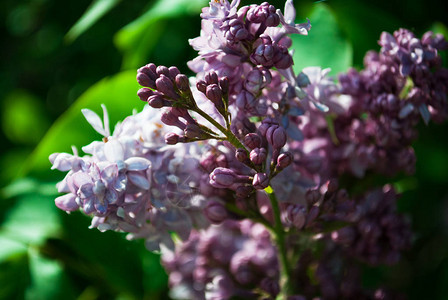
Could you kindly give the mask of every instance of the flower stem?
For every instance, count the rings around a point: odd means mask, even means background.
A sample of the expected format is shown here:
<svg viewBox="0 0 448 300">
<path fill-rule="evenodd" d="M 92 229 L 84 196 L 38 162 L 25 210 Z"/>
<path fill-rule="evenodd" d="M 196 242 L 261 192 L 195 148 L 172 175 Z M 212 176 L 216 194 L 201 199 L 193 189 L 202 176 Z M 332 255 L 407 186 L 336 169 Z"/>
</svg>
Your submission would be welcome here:
<svg viewBox="0 0 448 300">
<path fill-rule="evenodd" d="M 274 192 L 271 186 L 268 186 L 265 190 L 270 200 L 274 216 L 275 225 L 274 226 L 274 231 L 275 241 L 277 245 L 280 265 L 280 281 L 281 291 L 278 299 L 286 300 L 291 293 L 291 285 L 290 281 L 291 271 L 285 244 L 285 232 L 282 225 L 281 221 L 279 204 Z"/>
<path fill-rule="evenodd" d="M 203 117 L 209 122 L 213 125 L 225 135 L 230 143 L 238 149 L 239 148 L 246 149 L 247 152 L 247 150 L 245 147 L 232 132 L 224 127 L 218 122 L 206 113 L 197 107 L 194 111 L 196 112 Z"/>
</svg>

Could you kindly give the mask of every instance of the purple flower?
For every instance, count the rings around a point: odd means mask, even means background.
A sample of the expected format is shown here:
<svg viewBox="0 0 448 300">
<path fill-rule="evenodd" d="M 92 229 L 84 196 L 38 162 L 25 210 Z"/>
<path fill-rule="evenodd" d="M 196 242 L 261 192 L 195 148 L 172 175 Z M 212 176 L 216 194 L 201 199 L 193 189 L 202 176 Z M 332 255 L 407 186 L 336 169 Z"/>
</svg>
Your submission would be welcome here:
<svg viewBox="0 0 448 300">
<path fill-rule="evenodd" d="M 280 19 L 279 19 L 286 33 L 291 34 L 295 34 L 308 35 L 308 31 L 311 29 L 311 25 L 309 20 L 307 20 L 307 23 L 295 24 L 296 11 L 295 10 L 294 5 L 292 0 L 286 0 L 285 5 L 284 14 L 284 16 L 278 8 L 277 10 L 277 14 L 278 14 Z"/>
</svg>

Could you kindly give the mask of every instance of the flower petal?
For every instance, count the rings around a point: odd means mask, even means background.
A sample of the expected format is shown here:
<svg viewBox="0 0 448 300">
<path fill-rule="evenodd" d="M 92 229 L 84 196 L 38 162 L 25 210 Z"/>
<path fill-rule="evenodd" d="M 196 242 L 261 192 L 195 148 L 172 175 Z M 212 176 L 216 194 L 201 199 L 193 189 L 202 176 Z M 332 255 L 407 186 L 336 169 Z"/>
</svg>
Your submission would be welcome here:
<svg viewBox="0 0 448 300">
<path fill-rule="evenodd" d="M 57 197 L 55 200 L 55 205 L 60 209 L 66 211 L 76 211 L 79 207 L 75 200 L 77 196 L 71 193 L 70 193 L 65 195 Z"/>
<path fill-rule="evenodd" d="M 114 139 L 110 139 L 104 146 L 104 153 L 107 159 L 108 160 L 112 162 L 117 162 L 123 160 L 124 160 L 124 151 L 123 147 L 120 142 Z"/>
<path fill-rule="evenodd" d="M 134 171 L 139 171 L 148 169 L 151 165 L 151 163 L 148 159 L 140 157 L 133 157 L 126 159 L 125 162 L 127 169 L 127 170 Z"/>
<path fill-rule="evenodd" d="M 127 175 L 129 180 L 138 187 L 144 189 L 142 190 L 147 190 L 150 188 L 150 184 L 146 177 L 140 174 L 132 172 L 129 172 Z"/>
<path fill-rule="evenodd" d="M 103 126 L 103 124 L 100 118 L 96 113 L 89 109 L 82 109 L 81 111 L 88 122 L 93 128 L 96 131 L 105 137 L 108 136 Z"/>
</svg>

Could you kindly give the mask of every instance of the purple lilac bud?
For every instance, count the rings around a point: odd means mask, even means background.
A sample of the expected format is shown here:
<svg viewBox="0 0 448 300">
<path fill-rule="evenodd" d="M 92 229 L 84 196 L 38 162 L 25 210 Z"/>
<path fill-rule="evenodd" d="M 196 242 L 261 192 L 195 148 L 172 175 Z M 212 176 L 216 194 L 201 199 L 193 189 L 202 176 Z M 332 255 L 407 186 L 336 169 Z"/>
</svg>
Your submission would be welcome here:
<svg viewBox="0 0 448 300">
<path fill-rule="evenodd" d="M 289 53 L 287 48 L 281 45 L 275 45 L 275 54 L 272 60 L 273 60 L 274 66 L 278 69 L 286 69 L 292 66 L 293 64 L 293 60 L 290 54 Z"/>
<path fill-rule="evenodd" d="M 253 94 L 245 90 L 243 90 L 237 97 L 236 101 L 236 105 L 239 109 L 244 110 L 250 113 L 254 112 L 255 114 L 257 110 L 256 106 L 257 102 L 257 100 Z"/>
<path fill-rule="evenodd" d="M 248 158 L 247 151 L 245 150 L 246 149 L 238 148 L 235 153 L 235 156 L 237 160 L 241 162 L 245 162 Z"/>
<path fill-rule="evenodd" d="M 263 81 L 263 75 L 261 71 L 257 68 L 253 68 L 248 74 L 244 83 L 244 88 L 251 93 L 255 95 L 259 92 L 262 87 Z"/>
<path fill-rule="evenodd" d="M 206 206 L 204 209 L 204 213 L 208 220 L 214 224 L 219 224 L 221 223 L 228 218 L 228 213 L 223 203 L 219 201 L 211 200 L 212 201 L 208 201 Z"/>
<path fill-rule="evenodd" d="M 283 209 L 282 214 L 282 220 L 285 226 L 290 227 L 294 227 L 298 229 L 302 229 L 305 225 L 307 212 L 305 207 L 303 205 L 287 204 L 285 208 Z"/>
<path fill-rule="evenodd" d="M 215 105 L 220 106 L 222 105 L 222 92 L 218 84 L 211 84 L 206 87 L 206 93 L 205 93 L 208 99 L 212 101 Z"/>
<path fill-rule="evenodd" d="M 229 90 L 229 81 L 228 77 L 224 76 L 219 79 L 219 85 L 223 93 L 223 94 L 227 94 Z"/>
<path fill-rule="evenodd" d="M 206 93 L 207 83 L 203 80 L 198 80 L 196 84 L 197 89 L 201 92 L 205 94 Z"/>
<path fill-rule="evenodd" d="M 162 122 L 167 125 L 171 126 L 175 126 L 183 130 L 186 128 L 186 124 L 180 120 L 178 116 L 171 110 L 168 111 L 162 114 L 161 119 Z"/>
<path fill-rule="evenodd" d="M 204 133 L 207 137 L 208 135 L 196 124 L 188 123 L 190 124 L 187 124 L 185 129 L 184 130 L 185 137 L 190 138 L 188 139 L 200 138 L 204 137 Z"/>
<path fill-rule="evenodd" d="M 168 74 L 169 72 L 169 78 L 174 81 L 176 77 L 176 76 L 180 74 L 180 72 L 178 68 L 174 66 L 170 66 L 172 67 L 169 67 L 168 72 L 169 70 Z"/>
<path fill-rule="evenodd" d="M 242 176 L 237 174 L 234 170 L 226 168 L 220 167 L 213 169 L 213 172 L 209 175 L 210 179 L 210 183 L 213 187 L 220 188 L 229 188 L 236 183 L 238 183 L 247 182 L 248 178 L 247 176 Z"/>
<path fill-rule="evenodd" d="M 227 24 L 222 27 L 227 28 L 224 33 L 225 37 L 229 42 L 233 43 L 246 39 L 249 35 L 249 34 L 248 30 L 244 27 L 244 23 L 241 20 L 237 19 L 231 19 Z"/>
<path fill-rule="evenodd" d="M 273 66 L 274 64 L 273 59 L 276 53 L 275 47 L 274 47 L 270 38 L 262 38 L 264 39 L 259 39 L 261 40 L 261 44 L 257 46 L 257 47 L 250 57 L 251 62 L 255 64 L 256 65 L 261 65 L 268 68 Z"/>
<path fill-rule="evenodd" d="M 255 148 L 252 150 L 251 151 L 249 156 L 251 161 L 256 165 L 260 165 L 264 163 L 266 161 L 267 157 L 267 150 L 264 148 Z"/>
<path fill-rule="evenodd" d="M 156 73 L 156 67 L 155 65 L 151 63 L 138 69 L 137 72 L 137 81 L 141 86 L 148 87 L 154 89 L 156 88 L 155 81 L 158 77 Z"/>
<path fill-rule="evenodd" d="M 209 72 L 211 73 L 206 74 L 204 79 L 207 85 L 214 84 L 219 84 L 219 82 L 218 75 L 214 72 Z"/>
<path fill-rule="evenodd" d="M 148 98 L 148 105 L 154 108 L 159 108 L 171 106 L 171 103 L 163 98 L 164 97 L 158 94 L 154 94 Z"/>
<path fill-rule="evenodd" d="M 159 78 L 156 81 L 156 86 L 158 91 L 159 91 L 168 97 L 172 99 L 178 99 L 179 95 L 174 92 L 174 86 L 172 81 L 168 77 L 163 74 L 161 74 Z"/>
<path fill-rule="evenodd" d="M 257 148 L 261 146 L 262 141 L 261 138 L 258 134 L 254 133 L 250 133 L 245 136 L 243 141 L 245 145 L 251 149 Z"/>
<path fill-rule="evenodd" d="M 283 147 L 286 143 L 287 139 L 287 135 L 285 130 L 283 127 L 277 126 L 273 126 L 269 127 L 266 131 L 266 138 L 268 142 L 268 143 L 272 145 L 274 149 L 279 149 Z"/>
<path fill-rule="evenodd" d="M 280 22 L 280 18 L 276 11 L 275 7 L 266 2 L 265 2 L 260 5 L 256 5 L 250 8 L 248 11 L 246 16 L 249 21 L 253 23 L 263 23 L 268 27 L 274 27 L 278 26 Z"/>
<path fill-rule="evenodd" d="M 269 118 L 265 118 L 262 122 L 262 124 L 258 127 L 258 131 L 259 131 L 261 135 L 265 137 L 268 129 L 273 126 L 279 126 L 279 124 L 275 119 Z"/>
<path fill-rule="evenodd" d="M 162 75 L 166 76 L 166 77 L 170 78 L 170 73 L 169 68 L 168 68 L 165 66 L 161 65 L 156 68 L 156 72 L 159 77 Z"/>
<path fill-rule="evenodd" d="M 187 76 L 183 74 L 177 74 L 175 78 L 176 87 L 181 91 L 183 92 L 187 92 L 190 91 L 190 86 L 189 81 Z"/>
<path fill-rule="evenodd" d="M 290 152 L 286 152 L 281 154 L 280 154 L 278 158 L 277 159 L 277 166 L 278 168 L 283 169 L 289 166 L 293 161 L 293 156 Z"/>
<path fill-rule="evenodd" d="M 154 93 L 151 89 L 146 88 L 142 88 L 138 90 L 137 94 L 140 99 L 141 100 L 147 102 L 149 97 L 155 94 Z"/>
<path fill-rule="evenodd" d="M 268 187 L 269 185 L 269 176 L 265 173 L 256 173 L 253 180 L 253 183 L 252 183 L 255 189 L 264 189 Z"/>
<path fill-rule="evenodd" d="M 170 132 L 165 135 L 165 140 L 166 144 L 170 145 L 174 145 L 181 141 L 181 137 L 177 134 Z"/>
</svg>

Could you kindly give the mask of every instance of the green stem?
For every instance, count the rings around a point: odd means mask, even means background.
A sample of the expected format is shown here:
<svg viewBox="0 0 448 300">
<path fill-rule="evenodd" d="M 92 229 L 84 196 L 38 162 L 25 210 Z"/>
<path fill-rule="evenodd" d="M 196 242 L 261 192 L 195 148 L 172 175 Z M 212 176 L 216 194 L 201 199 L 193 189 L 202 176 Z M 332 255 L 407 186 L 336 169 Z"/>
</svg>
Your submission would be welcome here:
<svg viewBox="0 0 448 300">
<path fill-rule="evenodd" d="M 245 147 L 236 137 L 230 130 L 228 130 L 219 123 L 205 112 L 198 108 L 195 108 L 197 109 L 193 110 L 203 117 L 213 125 L 225 135 L 230 143 L 238 149 L 239 148 L 246 149 L 247 152 L 247 149 Z"/>
<path fill-rule="evenodd" d="M 286 247 L 285 242 L 285 233 L 281 221 L 279 204 L 274 192 L 271 186 L 268 186 L 265 190 L 270 200 L 274 216 L 275 225 L 274 226 L 274 231 L 275 241 L 277 245 L 280 264 L 280 281 L 281 291 L 278 299 L 286 300 L 291 293 L 291 287 L 290 278 L 291 274 L 290 265 L 288 259 Z"/>
</svg>

